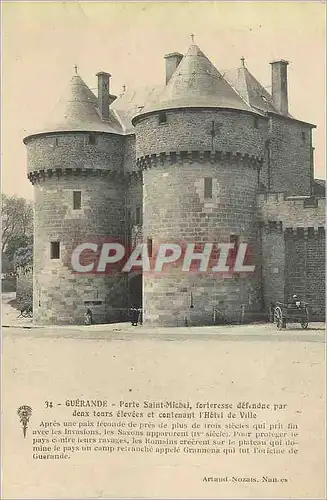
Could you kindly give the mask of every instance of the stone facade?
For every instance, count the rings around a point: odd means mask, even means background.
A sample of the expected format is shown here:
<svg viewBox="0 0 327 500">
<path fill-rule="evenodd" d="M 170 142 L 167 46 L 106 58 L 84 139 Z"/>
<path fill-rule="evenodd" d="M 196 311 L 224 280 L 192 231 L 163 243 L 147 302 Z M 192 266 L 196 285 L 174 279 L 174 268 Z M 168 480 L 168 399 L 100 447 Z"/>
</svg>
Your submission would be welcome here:
<svg viewBox="0 0 327 500">
<path fill-rule="evenodd" d="M 212 162 L 186 159 L 171 165 L 170 162 L 148 168 L 144 173 L 144 210 L 143 229 L 144 239 L 152 238 L 154 252 L 160 243 L 170 242 L 199 243 L 229 243 L 231 234 L 238 236 L 239 243 L 248 242 L 253 250 L 252 257 L 253 264 L 259 264 L 254 250 L 256 242 L 256 212 L 257 162 L 248 165 L 235 157 L 223 158 Z M 234 276 L 199 276 L 176 270 L 175 275 L 171 272 L 158 276 L 152 273 L 145 273 L 143 298 L 146 322 L 184 325 L 184 319 L 189 313 L 190 293 L 194 294 L 196 311 L 191 311 L 199 323 L 209 324 L 213 309 L 223 297 L 224 306 L 219 307 L 225 317 L 231 321 L 237 318 L 242 304 L 254 311 L 258 310 L 259 298 L 256 274 L 241 278 Z M 204 178 L 212 179 L 212 198 L 205 199 Z M 172 308 L 176 309 L 175 317 L 170 316 Z"/>
<path fill-rule="evenodd" d="M 98 100 L 77 74 L 72 78 L 70 90 L 47 127 L 24 138 L 28 156 L 28 176 L 35 187 L 35 224 L 33 281 L 35 322 L 45 324 L 81 324 L 85 307 L 91 308 L 95 322 L 124 321 L 129 305 L 143 306 L 145 324 L 174 326 L 214 324 L 222 320 L 236 322 L 267 314 L 271 303 L 289 299 L 294 292 L 311 304 L 312 319 L 323 319 L 324 313 L 324 198 L 314 192 L 312 133 L 314 125 L 296 120 L 288 113 L 287 87 L 278 85 L 280 67 L 287 76 L 287 63 L 275 62 L 272 97 L 254 78 L 243 64 L 238 68 L 236 81 L 218 72 L 195 44 L 185 56 L 167 57 L 166 85 L 139 94 L 124 92 L 117 99 L 109 93 L 109 73 L 99 72 Z M 178 267 L 162 273 L 139 273 L 102 275 L 73 273 L 70 260 L 74 247 L 83 242 L 102 242 L 108 238 L 121 242 L 130 249 L 138 243 L 150 241 L 154 252 L 160 243 L 248 243 L 255 272 L 250 275 L 183 272 Z M 206 195 L 206 181 L 210 184 L 210 195 Z"/>
<path fill-rule="evenodd" d="M 34 319 L 36 323 L 53 324 L 82 323 L 85 306 L 91 306 L 95 322 L 107 322 L 121 319 L 126 310 L 126 276 L 113 277 L 109 276 L 85 275 L 73 273 L 70 261 L 73 249 L 79 244 L 91 241 L 102 242 L 109 237 L 115 240 L 124 241 L 125 229 L 125 184 L 121 170 L 122 148 L 117 150 L 117 140 L 114 138 L 112 151 L 110 147 L 110 136 L 104 138 L 108 151 L 102 149 L 101 141 L 99 151 L 93 146 L 85 145 L 83 133 L 69 136 L 59 136 L 60 146 L 55 148 L 55 156 L 61 169 L 50 171 L 52 150 L 48 151 L 49 137 L 34 139 L 27 145 L 29 153 L 29 167 L 35 183 L 34 268 Z M 35 165 L 39 165 L 38 155 L 44 152 L 43 166 L 49 166 L 49 170 L 35 172 Z M 59 255 L 55 258 L 51 258 L 51 245 L 54 241 L 59 243 Z M 74 209 L 73 192 L 80 192 L 81 200 L 80 208 Z M 80 157 L 75 153 L 70 159 L 72 144 L 74 150 L 81 152 Z M 110 163 L 114 153 L 120 162 Z M 64 168 L 74 164 L 75 168 Z"/>
<path fill-rule="evenodd" d="M 272 303 L 289 299 L 294 293 L 310 304 L 311 314 L 312 319 L 324 319 L 325 313 L 325 199 L 320 197 L 308 197 L 302 196 L 286 197 L 284 193 L 269 193 L 257 195 L 258 211 L 258 220 L 261 227 L 262 255 L 262 265 L 264 280 L 264 306 L 267 311 Z"/>
<path fill-rule="evenodd" d="M 235 110 L 211 110 L 187 109 L 182 111 L 174 110 L 166 113 L 166 122 L 160 124 L 158 113 L 134 119 L 136 134 L 136 158 L 167 152 L 218 151 L 263 158 L 264 143 L 267 133 L 267 119 L 260 117 L 256 117 L 252 114 Z M 214 126 L 214 138 L 211 133 Z M 258 121 L 255 128 L 255 117 Z"/>
<path fill-rule="evenodd" d="M 295 120 L 273 115 L 270 119 L 269 135 L 268 135 L 270 154 L 270 186 L 269 190 L 275 192 L 284 192 L 289 195 L 310 195 L 312 174 L 311 166 L 312 144 L 312 130 L 311 126 Z"/>
</svg>

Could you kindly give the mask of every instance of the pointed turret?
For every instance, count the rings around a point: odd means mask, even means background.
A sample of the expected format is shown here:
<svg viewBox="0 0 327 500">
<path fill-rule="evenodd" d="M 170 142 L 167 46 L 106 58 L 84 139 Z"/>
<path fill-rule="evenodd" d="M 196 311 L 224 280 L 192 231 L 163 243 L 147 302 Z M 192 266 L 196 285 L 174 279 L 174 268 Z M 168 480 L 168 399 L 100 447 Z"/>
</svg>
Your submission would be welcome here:
<svg viewBox="0 0 327 500">
<path fill-rule="evenodd" d="M 35 209 L 33 282 L 33 321 L 39 324 L 83 324 L 85 307 L 91 307 L 93 320 L 97 323 L 105 323 L 109 316 L 119 318 L 120 311 L 126 307 L 126 276 L 105 276 L 96 278 L 74 271 L 71 265 L 71 255 L 82 242 L 110 237 L 119 242 L 126 234 L 124 215 L 125 211 L 126 189 L 123 169 L 124 151 L 124 133 L 110 106 L 114 98 L 109 92 L 109 74 L 104 72 L 98 73 L 99 99 L 95 96 L 78 74 L 76 69 L 65 92 L 50 115 L 48 123 L 39 131 L 34 131 L 24 139 L 27 153 L 28 177 L 34 188 Z M 45 277 L 51 275 L 51 280 Z"/>
<path fill-rule="evenodd" d="M 78 73 L 75 66 L 75 72 L 63 94 L 56 104 L 49 118 L 42 127 L 42 128 L 29 134 L 25 139 L 30 135 L 35 135 L 43 133 L 83 131 L 115 133 L 121 134 L 122 130 L 120 125 L 113 115 L 109 115 L 109 119 L 105 121 L 101 120 L 101 115 L 98 108 L 98 102 L 97 98 L 89 88 Z"/>
<path fill-rule="evenodd" d="M 228 108 L 249 111 L 253 111 L 242 99 L 226 80 L 222 74 L 217 70 L 197 45 L 192 44 L 186 54 L 181 61 L 156 103 L 145 107 L 142 111 L 142 114 L 151 111 L 191 107 Z"/>
</svg>

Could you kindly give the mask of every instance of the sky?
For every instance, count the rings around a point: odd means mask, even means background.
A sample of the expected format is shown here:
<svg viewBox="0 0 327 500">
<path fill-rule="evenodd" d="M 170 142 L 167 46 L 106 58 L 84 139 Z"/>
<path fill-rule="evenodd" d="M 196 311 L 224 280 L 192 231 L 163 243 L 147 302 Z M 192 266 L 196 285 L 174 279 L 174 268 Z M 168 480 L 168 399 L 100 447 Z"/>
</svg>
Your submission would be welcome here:
<svg viewBox="0 0 327 500">
<path fill-rule="evenodd" d="M 111 92 L 118 95 L 124 85 L 131 89 L 146 85 L 163 84 L 165 67 L 164 55 L 175 51 L 185 53 L 190 45 L 192 32 L 195 42 L 218 69 L 237 68 L 243 55 L 249 70 L 270 92 L 271 78 L 270 60 L 283 59 L 289 60 L 289 112 L 298 119 L 316 124 L 318 128 L 314 133 L 315 159 L 315 177 L 325 178 L 325 3 L 311 0 L 307 2 L 244 2 L 94 2 L 2 2 L 2 133 L 1 142 L 2 192 L 33 199 L 33 189 L 26 177 L 27 163 L 25 147 L 21 140 L 26 134 L 41 128 L 74 72 L 74 65 L 78 65 L 79 73 L 90 88 L 95 89 L 97 83 L 95 74 L 101 70 L 111 73 Z"/>
</svg>

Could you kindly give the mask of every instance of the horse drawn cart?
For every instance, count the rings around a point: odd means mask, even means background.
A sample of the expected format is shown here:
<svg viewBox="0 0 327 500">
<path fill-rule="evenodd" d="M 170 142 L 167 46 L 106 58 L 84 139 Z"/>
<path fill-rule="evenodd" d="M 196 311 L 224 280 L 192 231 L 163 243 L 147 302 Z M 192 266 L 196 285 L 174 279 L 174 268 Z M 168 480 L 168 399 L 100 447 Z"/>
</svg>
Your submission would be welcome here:
<svg viewBox="0 0 327 500">
<path fill-rule="evenodd" d="M 308 304 L 301 301 L 287 304 L 280 302 L 276 302 L 274 310 L 274 321 L 276 324 L 278 330 L 281 330 L 287 326 L 287 322 L 294 323 L 300 323 L 302 329 L 308 328 L 309 321 Z"/>
</svg>

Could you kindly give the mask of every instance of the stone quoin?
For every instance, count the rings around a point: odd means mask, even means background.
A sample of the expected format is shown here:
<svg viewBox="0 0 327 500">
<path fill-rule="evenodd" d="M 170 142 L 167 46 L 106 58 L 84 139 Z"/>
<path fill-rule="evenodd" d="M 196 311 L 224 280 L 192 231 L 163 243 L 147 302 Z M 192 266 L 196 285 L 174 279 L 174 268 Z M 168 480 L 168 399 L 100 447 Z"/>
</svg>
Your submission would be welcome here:
<svg viewBox="0 0 327 500">
<path fill-rule="evenodd" d="M 85 307 L 90 307 L 96 323 L 126 320 L 126 312 L 131 305 L 143 308 L 144 324 L 163 326 L 205 325 L 214 324 L 217 309 L 227 322 L 239 321 L 244 312 L 249 319 L 268 313 L 271 302 L 288 300 L 294 293 L 310 304 L 313 319 L 323 320 L 325 308 L 324 191 L 320 181 L 314 179 L 314 152 L 312 134 L 315 125 L 296 119 L 289 114 L 288 101 L 287 61 L 279 60 L 271 63 L 272 90 L 270 94 L 250 72 L 243 57 L 235 70 L 218 70 L 193 42 L 185 55 L 175 52 L 165 56 L 166 75 L 161 86 L 131 89 L 124 87 L 118 96 L 111 94 L 111 74 L 101 71 L 98 75 L 97 97 L 75 70 L 67 90 L 58 103 L 47 124 L 24 137 L 28 160 L 28 177 L 35 188 L 35 222 L 33 278 L 33 315 L 36 324 L 83 324 Z M 72 272 L 71 260 L 74 249 L 86 242 L 98 242 L 107 238 L 117 241 L 126 249 L 145 243 L 150 255 L 159 245 L 179 242 L 203 245 L 216 242 L 230 243 L 235 253 L 243 243 L 249 246 L 254 272 L 243 275 L 236 272 L 224 275 L 188 273 L 176 266 L 166 273 L 141 272 L 88 274 Z"/>
</svg>

